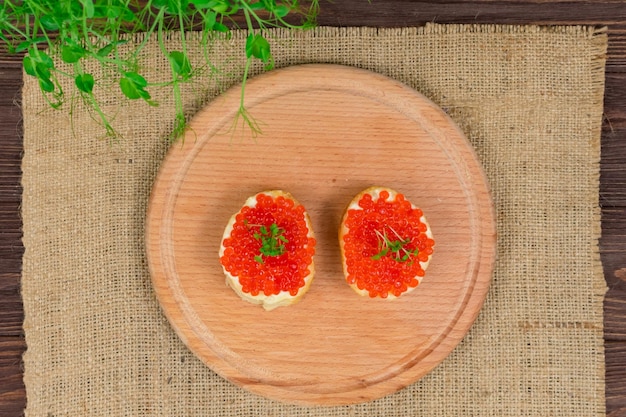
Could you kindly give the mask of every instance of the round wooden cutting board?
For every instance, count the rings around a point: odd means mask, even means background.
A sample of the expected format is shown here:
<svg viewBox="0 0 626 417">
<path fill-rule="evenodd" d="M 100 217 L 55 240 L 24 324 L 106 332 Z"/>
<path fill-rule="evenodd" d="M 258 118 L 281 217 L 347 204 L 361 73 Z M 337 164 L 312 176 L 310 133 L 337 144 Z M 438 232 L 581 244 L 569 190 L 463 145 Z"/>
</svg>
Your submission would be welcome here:
<svg viewBox="0 0 626 417">
<path fill-rule="evenodd" d="M 300 65 L 270 72 L 249 81 L 246 88 L 246 107 L 264 131 L 255 138 L 248 129 L 231 130 L 241 96 L 239 86 L 218 97 L 196 115 L 184 140 L 173 144 L 158 173 L 149 204 L 146 241 L 149 266 L 157 297 L 170 323 L 189 349 L 221 376 L 257 394 L 290 403 L 336 405 L 368 401 L 394 392 L 421 378 L 443 360 L 464 337 L 477 316 L 489 287 L 495 256 L 495 220 L 486 178 L 468 140 L 441 109 L 413 90 L 384 76 L 353 68 L 333 65 Z M 269 311 L 243 301 L 226 285 L 218 255 L 221 237 L 229 217 L 240 209 L 247 197 L 267 189 L 282 189 L 293 194 L 309 211 L 317 239 L 316 274 L 310 290 L 298 304 Z M 394 188 L 423 210 L 435 235 L 435 252 L 423 281 L 415 291 L 392 301 L 358 296 L 343 280 L 337 232 L 344 208 L 357 193 L 372 185 Z"/>
</svg>

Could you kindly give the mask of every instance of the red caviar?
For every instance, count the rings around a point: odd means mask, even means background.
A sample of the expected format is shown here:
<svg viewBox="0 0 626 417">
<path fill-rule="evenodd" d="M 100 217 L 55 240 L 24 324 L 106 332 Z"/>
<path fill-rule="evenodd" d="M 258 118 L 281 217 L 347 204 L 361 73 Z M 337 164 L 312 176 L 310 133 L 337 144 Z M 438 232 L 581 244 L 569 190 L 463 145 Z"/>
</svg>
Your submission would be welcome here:
<svg viewBox="0 0 626 417">
<path fill-rule="evenodd" d="M 236 216 L 231 234 L 223 240 L 224 252 L 219 261 L 231 275 L 238 278 L 243 292 L 256 296 L 261 293 L 267 296 L 278 294 L 282 291 L 287 291 L 294 297 L 305 284 L 305 279 L 310 273 L 309 269 L 315 250 L 316 239 L 307 236 L 309 231 L 305 219 L 305 208 L 301 205 L 296 205 L 293 200 L 282 196 L 274 197 L 263 193 L 256 195 L 256 207 L 244 206 Z M 277 225 L 285 239 L 283 253 L 276 256 L 265 256 L 261 254 L 261 242 L 257 237 L 262 225 L 269 230 L 272 224 Z"/>
<path fill-rule="evenodd" d="M 347 282 L 361 290 L 367 291 L 370 297 L 388 298 L 389 293 L 398 296 L 419 284 L 418 277 L 424 276 L 425 272 L 421 263 L 428 261 L 433 252 L 434 240 L 427 236 L 427 226 L 421 219 L 423 215 L 421 210 L 412 206 L 399 192 L 393 200 L 389 200 L 389 193 L 383 189 L 375 201 L 367 192 L 358 202 L 360 209 L 349 209 L 344 224 L 348 230 L 343 237 L 345 262 L 347 267 Z M 395 252 L 384 250 L 386 243 L 384 237 L 391 241 L 402 242 L 401 249 Z"/>
</svg>

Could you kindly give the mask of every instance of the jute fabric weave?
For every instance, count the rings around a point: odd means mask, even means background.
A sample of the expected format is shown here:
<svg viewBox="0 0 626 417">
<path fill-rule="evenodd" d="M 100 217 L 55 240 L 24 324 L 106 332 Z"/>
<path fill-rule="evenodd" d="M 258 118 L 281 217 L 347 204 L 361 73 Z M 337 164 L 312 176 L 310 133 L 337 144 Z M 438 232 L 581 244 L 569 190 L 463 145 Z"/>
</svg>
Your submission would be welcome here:
<svg viewBox="0 0 626 417">
<path fill-rule="evenodd" d="M 481 26 L 429 25 L 423 28 L 382 29 L 366 28 L 323 28 L 301 33 L 273 32 L 272 46 L 278 67 L 304 63 L 332 63 L 356 66 L 390 76 L 418 90 L 444 108 L 466 133 L 478 153 L 489 179 L 497 212 L 498 256 L 491 287 L 482 312 L 468 335 L 446 360 L 425 378 L 394 394 L 368 403 L 331 408 L 294 406 L 252 395 L 216 375 L 190 353 L 165 320 L 152 290 L 144 249 L 144 224 L 149 193 L 159 165 L 169 146 L 164 138 L 172 131 L 175 104 L 168 90 L 151 90 L 160 107 L 122 101 L 113 86 L 98 91 L 105 111 L 116 114 L 115 125 L 124 138 L 116 145 L 100 138 L 102 130 L 79 102 L 61 111 L 48 110 L 34 80 L 26 77 L 23 93 L 24 128 L 23 195 L 24 246 L 23 293 L 27 350 L 24 357 L 28 417 L 93 416 L 448 416 L 595 416 L 605 414 L 602 300 L 605 290 L 597 246 L 600 229 L 598 201 L 600 138 L 607 38 L 604 31 L 586 27 Z M 242 54 L 245 32 L 235 32 L 231 40 L 217 43 L 211 50 L 219 75 L 205 75 L 183 90 L 184 106 L 189 116 L 225 89 L 240 81 L 243 70 Z M 160 80 L 170 67 L 159 55 L 156 42 L 150 39 L 142 63 L 151 82 Z M 193 34 L 188 46 L 193 57 L 202 54 Z M 177 50 L 177 41 L 169 39 L 166 47 Z M 95 68 L 97 78 L 108 79 Z"/>
</svg>

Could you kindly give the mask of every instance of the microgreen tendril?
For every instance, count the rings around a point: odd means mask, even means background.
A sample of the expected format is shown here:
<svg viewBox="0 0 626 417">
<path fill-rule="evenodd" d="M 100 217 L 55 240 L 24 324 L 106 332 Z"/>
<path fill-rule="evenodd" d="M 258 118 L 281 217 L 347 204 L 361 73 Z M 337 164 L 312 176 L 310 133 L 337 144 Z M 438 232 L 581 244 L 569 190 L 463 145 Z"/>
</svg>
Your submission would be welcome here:
<svg viewBox="0 0 626 417">
<path fill-rule="evenodd" d="M 388 227 L 391 232 L 396 236 L 392 239 L 388 238 L 386 230 L 382 232 L 375 230 L 376 235 L 378 239 L 378 250 L 380 251 L 371 257 L 372 260 L 379 260 L 389 254 L 392 259 L 399 262 L 405 262 L 419 254 L 419 249 L 417 248 L 411 250 L 406 247 L 411 241 L 411 239 L 403 239 L 393 228 Z"/>
<path fill-rule="evenodd" d="M 272 223 L 269 228 L 263 225 L 258 226 L 260 231 L 253 234 L 254 238 L 261 243 L 260 251 L 260 255 L 255 256 L 254 259 L 258 262 L 262 264 L 264 263 L 263 256 L 269 257 L 272 256 L 281 256 L 285 251 L 285 243 L 288 243 L 288 239 L 283 235 L 284 229 L 280 228 L 276 223 Z M 256 225 L 248 225 L 252 227 Z"/>
<path fill-rule="evenodd" d="M 244 105 L 245 85 L 253 60 L 261 61 L 267 71 L 273 67 L 274 61 L 267 35 L 270 28 L 307 29 L 314 27 L 319 8 L 318 0 L 147 0 L 139 2 L 135 0 L 4 0 L 0 8 L 0 42 L 5 44 L 9 53 L 23 55 L 24 73 L 36 78 L 46 101 L 54 108 L 61 108 L 67 96 L 60 83 L 61 78 L 71 78 L 78 94 L 92 111 L 92 115 L 103 125 L 107 137 L 117 139 L 120 135 L 113 126 L 112 117 L 104 112 L 97 98 L 97 87 L 109 88 L 110 82 L 98 78 L 88 70 L 87 61 L 94 61 L 104 69 L 103 73 L 112 74 L 116 85 L 126 99 L 143 101 L 151 106 L 159 105 L 151 96 L 151 88 L 159 86 L 171 87 L 176 111 L 171 140 L 179 138 L 187 126 L 180 85 L 191 81 L 205 70 L 217 71 L 208 54 L 204 53 L 204 61 L 197 66 L 191 64 L 186 40 L 188 31 L 201 31 L 201 46 L 205 52 L 220 34 L 228 36 L 232 28 L 239 28 L 237 21 L 244 20 L 248 34 L 244 50 L 246 60 L 242 82 L 240 106 L 238 114 L 254 133 L 259 133 L 259 126 L 247 112 Z M 169 62 L 171 76 L 167 82 L 154 82 L 147 79 L 139 67 L 139 57 L 152 34 L 157 37 L 161 53 Z M 165 45 L 164 36 L 175 32 L 181 41 L 179 50 L 169 50 Z M 128 40 L 128 34 L 145 33 L 143 38 L 130 52 L 121 48 Z M 289 15 L 302 16 L 299 24 L 292 24 Z M 59 61 L 69 66 L 69 70 L 60 70 Z"/>
</svg>

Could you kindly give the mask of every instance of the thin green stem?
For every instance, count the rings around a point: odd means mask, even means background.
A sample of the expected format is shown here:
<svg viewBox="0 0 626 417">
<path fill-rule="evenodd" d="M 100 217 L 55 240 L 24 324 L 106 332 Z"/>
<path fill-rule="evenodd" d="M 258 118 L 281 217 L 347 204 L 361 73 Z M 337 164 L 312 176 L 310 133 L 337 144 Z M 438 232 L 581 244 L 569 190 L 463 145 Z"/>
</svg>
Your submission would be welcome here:
<svg viewBox="0 0 626 417">
<path fill-rule="evenodd" d="M 246 3 L 244 1 L 244 5 L 243 9 L 247 27 L 250 32 L 254 32 L 254 29 L 250 15 L 254 13 Z"/>
<path fill-rule="evenodd" d="M 247 57 L 246 62 L 244 68 L 244 73 L 242 77 L 241 89 L 240 94 L 240 110 L 244 109 L 245 107 L 245 90 L 248 78 L 249 71 L 251 66 L 252 59 Z"/>
<path fill-rule="evenodd" d="M 27 29 L 31 26 L 30 25 L 26 25 L 27 31 L 25 32 L 19 29 L 19 27 L 14 25 L 9 22 L 3 22 L 4 28 L 7 32 L 12 32 L 14 36 L 16 34 L 23 38 L 30 38 L 29 30 Z"/>
<path fill-rule="evenodd" d="M 186 34 L 185 29 L 185 25 L 183 17 L 183 12 L 182 7 L 179 3 L 178 8 L 179 6 L 178 14 L 179 28 L 181 40 L 181 49 L 184 55 L 187 56 Z"/>
<path fill-rule="evenodd" d="M 163 7 L 155 17 L 154 21 L 150 27 L 146 31 L 144 38 L 134 50 L 133 55 L 136 58 L 143 49 L 149 40 L 151 34 L 153 34 L 156 30 L 159 34 L 163 29 L 163 20 L 165 13 L 165 11 Z M 147 5 L 146 4 L 146 9 L 150 10 L 152 1 L 149 1 Z"/>
</svg>

